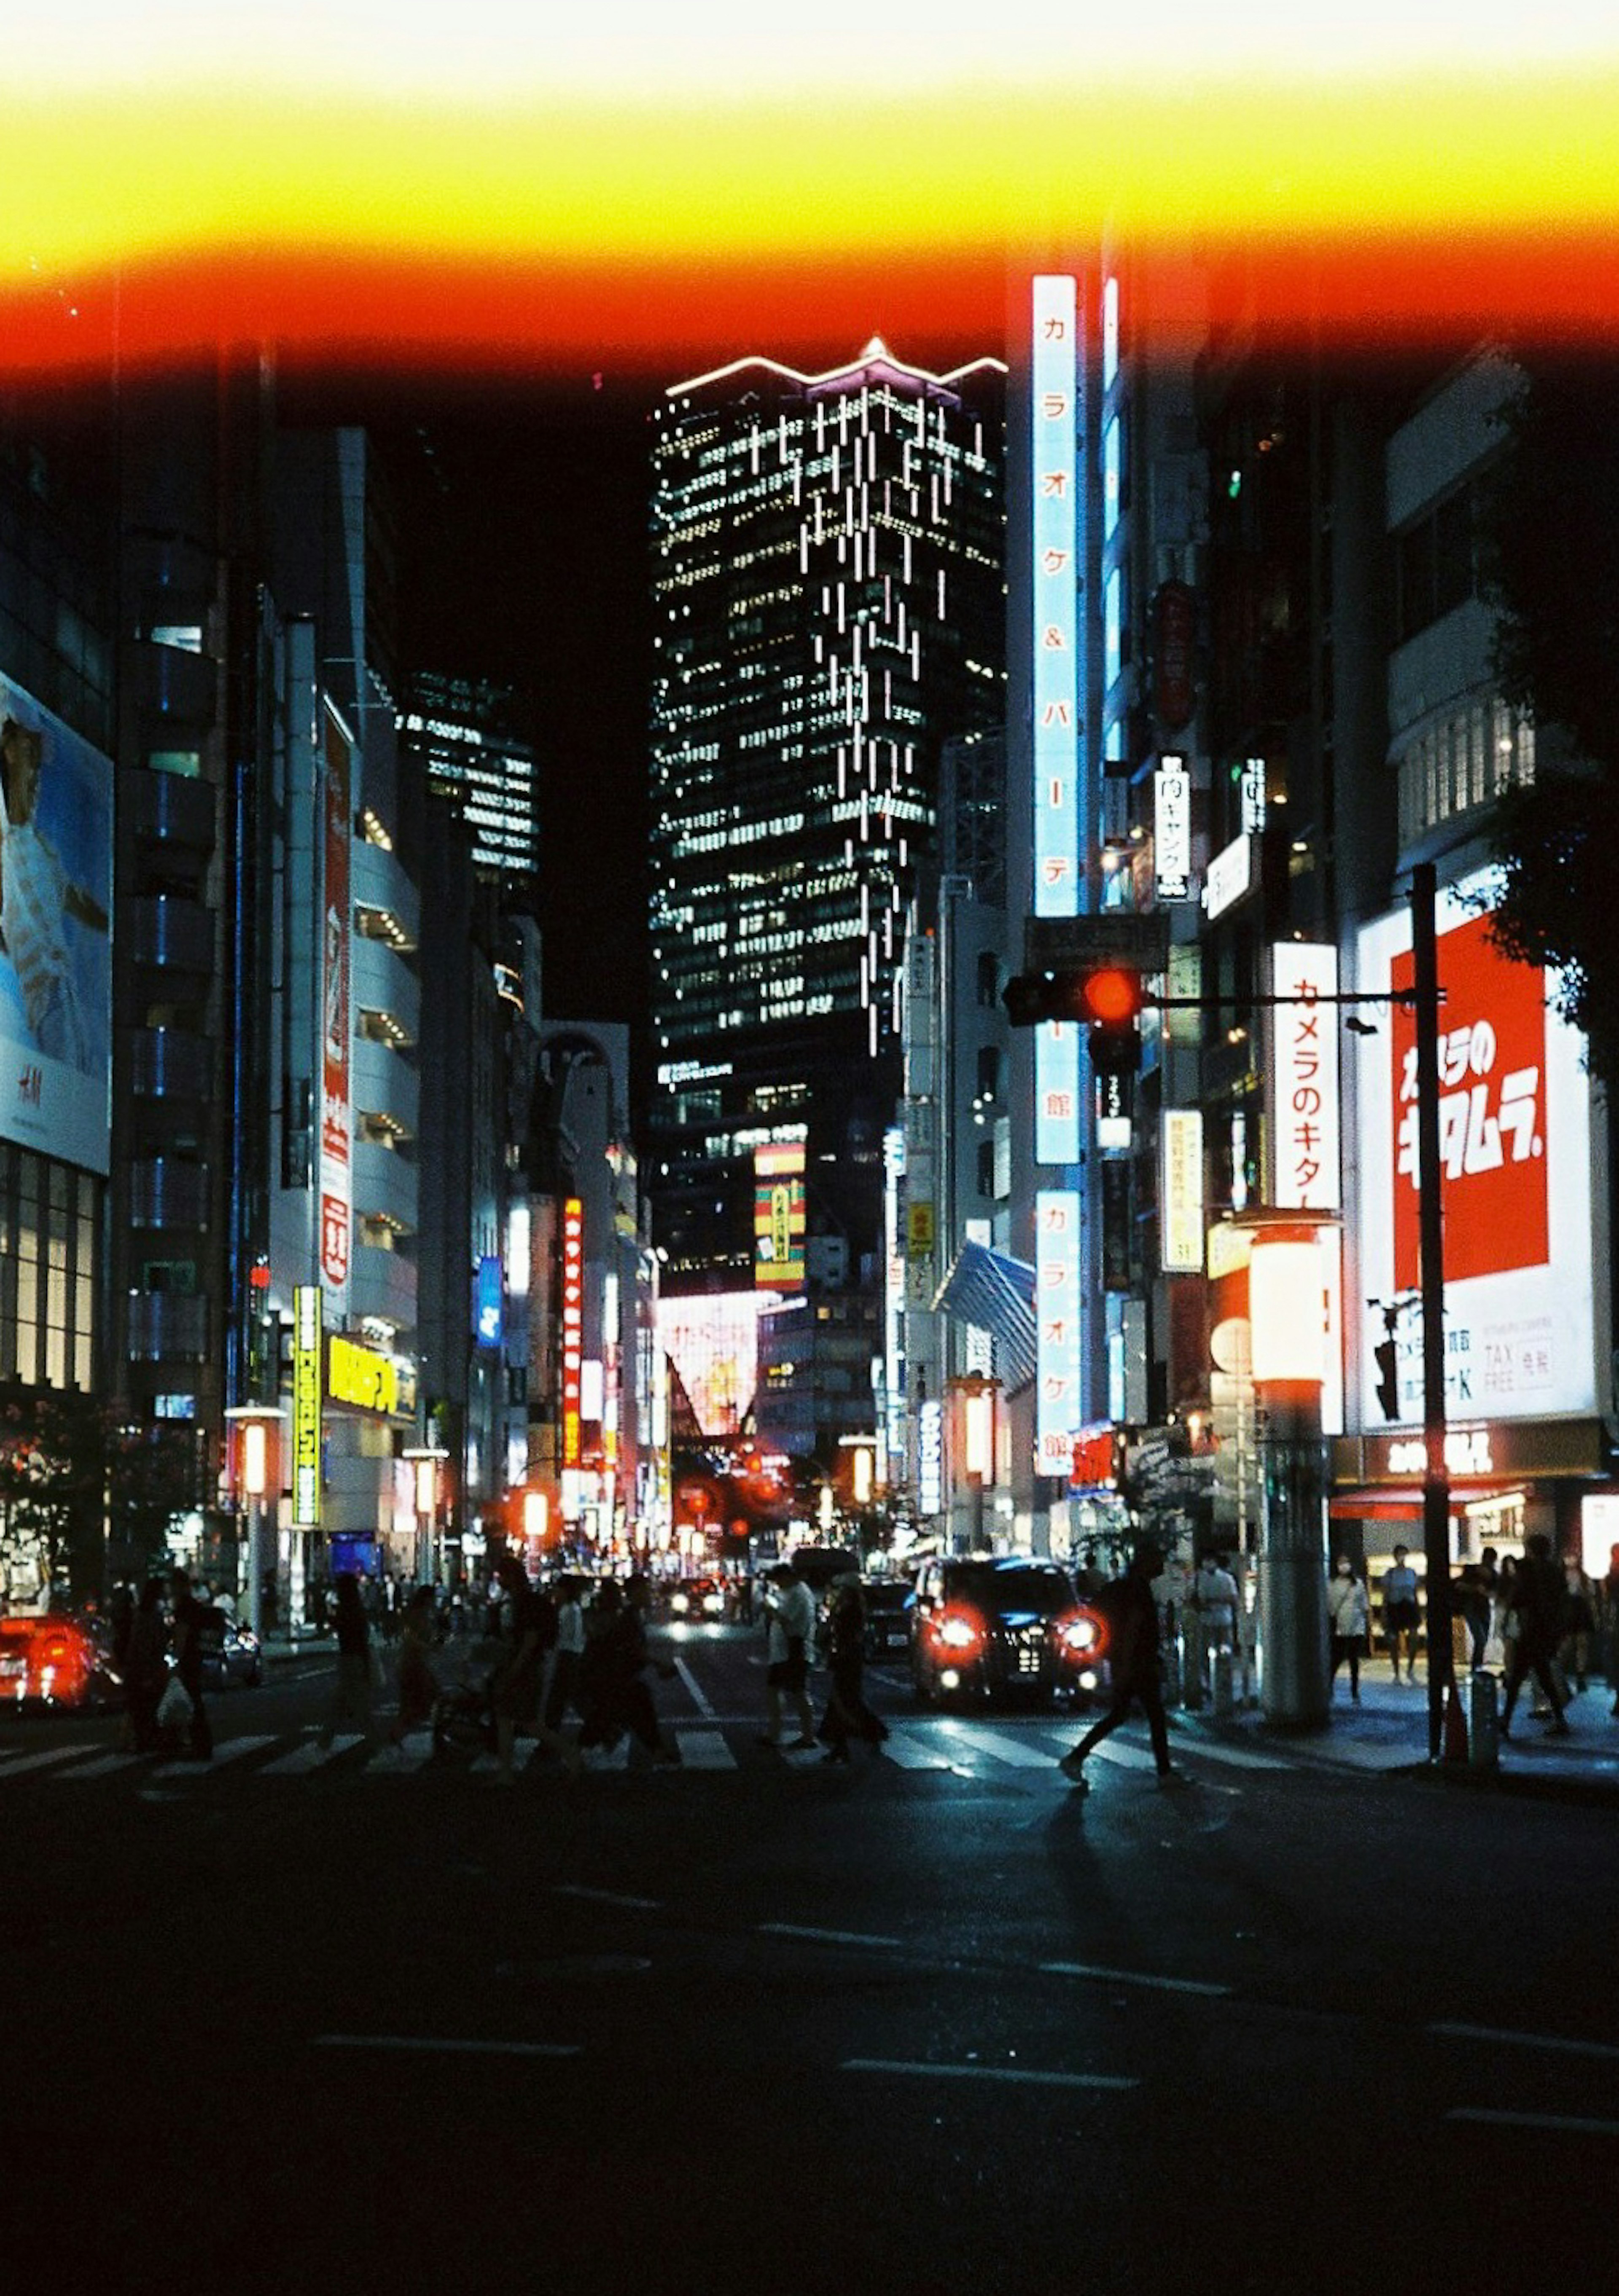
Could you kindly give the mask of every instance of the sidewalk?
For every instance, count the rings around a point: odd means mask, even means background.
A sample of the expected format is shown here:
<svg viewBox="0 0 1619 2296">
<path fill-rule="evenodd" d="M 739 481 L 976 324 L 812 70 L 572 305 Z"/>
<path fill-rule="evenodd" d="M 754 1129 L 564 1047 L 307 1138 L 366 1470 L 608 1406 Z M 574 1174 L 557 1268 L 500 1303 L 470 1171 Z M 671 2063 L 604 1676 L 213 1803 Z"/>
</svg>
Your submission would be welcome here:
<svg viewBox="0 0 1619 2296">
<path fill-rule="evenodd" d="M 1568 1711 L 1570 1736 L 1552 1735 L 1547 1724 L 1532 1718 L 1532 1683 L 1520 1693 L 1509 1741 L 1500 1745 L 1496 1769 L 1474 1767 L 1467 1759 L 1429 1763 L 1427 1683 L 1420 1660 L 1417 1683 L 1393 1682 L 1387 1661 L 1380 1658 L 1362 1665 L 1360 1704 L 1351 1702 L 1346 1676 L 1340 1672 L 1328 1725 L 1319 1731 L 1296 1731 L 1269 1724 L 1256 1706 L 1216 1719 L 1206 1707 L 1196 1713 L 1171 1710 L 1171 1730 L 1214 1739 L 1251 1736 L 1272 1753 L 1284 1752 L 1302 1766 L 1392 1774 L 1413 1774 L 1474 1790 L 1604 1803 L 1619 1808 L 1619 1718 L 1613 1716 L 1614 1690 L 1601 1676 L 1591 1677 L 1586 1692 L 1574 1695 Z M 1459 1685 L 1465 1723 L 1469 1686 L 1464 1677 Z"/>
</svg>

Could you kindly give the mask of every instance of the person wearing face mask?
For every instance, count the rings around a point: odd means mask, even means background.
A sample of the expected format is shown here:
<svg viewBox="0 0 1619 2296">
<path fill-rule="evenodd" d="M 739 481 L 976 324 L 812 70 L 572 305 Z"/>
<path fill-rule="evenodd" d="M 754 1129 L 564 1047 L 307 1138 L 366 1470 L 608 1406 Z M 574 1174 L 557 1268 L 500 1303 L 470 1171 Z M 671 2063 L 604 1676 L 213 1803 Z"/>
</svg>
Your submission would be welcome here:
<svg viewBox="0 0 1619 2296">
<path fill-rule="evenodd" d="M 1335 1687 L 1338 1668 L 1347 1660 L 1352 1703 L 1360 1702 L 1360 1663 L 1367 1646 L 1369 1620 L 1369 1605 L 1367 1587 L 1356 1574 L 1350 1557 L 1339 1556 L 1327 1592 L 1331 1640 L 1329 1688 Z"/>
</svg>

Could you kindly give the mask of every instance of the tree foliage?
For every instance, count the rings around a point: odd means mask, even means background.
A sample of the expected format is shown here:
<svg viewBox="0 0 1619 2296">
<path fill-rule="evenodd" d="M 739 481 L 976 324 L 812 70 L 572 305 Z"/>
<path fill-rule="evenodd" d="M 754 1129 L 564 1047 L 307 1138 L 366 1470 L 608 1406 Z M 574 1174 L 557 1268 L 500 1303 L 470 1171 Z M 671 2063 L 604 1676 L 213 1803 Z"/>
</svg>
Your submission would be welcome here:
<svg viewBox="0 0 1619 2296">
<path fill-rule="evenodd" d="M 1532 786 L 1508 791 L 1497 802 L 1491 831 L 1492 855 L 1501 870 L 1505 894 L 1494 915 L 1494 939 L 1510 956 L 1561 971 L 1558 1010 L 1587 1036 L 1590 1071 L 1606 1081 L 1619 1079 L 1619 933 L 1615 933 L 1615 861 L 1619 853 L 1619 373 L 1609 361 L 1529 351 L 1517 359 L 1524 381 L 1503 417 L 1504 447 L 1486 502 L 1484 538 L 1488 592 L 1497 616 L 1495 676 L 1504 699 L 1532 714 L 1537 729 L 1537 775 Z"/>
<path fill-rule="evenodd" d="M 8 1579 L 23 1554 L 37 1554 L 53 1588 L 77 1601 L 101 1595 L 110 1558 L 116 1575 L 139 1575 L 161 1557 L 172 1520 L 198 1504 L 195 1431 L 178 1423 L 154 1426 L 129 1425 L 97 1400 L 79 1394 L 45 1391 L 8 1404 L 0 1417 L 0 1578 Z"/>
</svg>

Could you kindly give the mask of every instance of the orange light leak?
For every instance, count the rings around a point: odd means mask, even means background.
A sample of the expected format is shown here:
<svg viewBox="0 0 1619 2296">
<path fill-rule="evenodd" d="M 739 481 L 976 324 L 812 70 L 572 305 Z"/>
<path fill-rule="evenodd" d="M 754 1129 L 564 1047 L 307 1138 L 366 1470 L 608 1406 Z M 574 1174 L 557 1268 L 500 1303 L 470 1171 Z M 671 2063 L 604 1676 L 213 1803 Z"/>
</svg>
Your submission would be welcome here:
<svg viewBox="0 0 1619 2296">
<path fill-rule="evenodd" d="M 475 374 L 577 373 L 581 365 L 638 371 L 662 381 L 705 365 L 719 350 L 758 346 L 810 369 L 846 357 L 850 345 L 880 332 L 916 363 L 956 357 L 963 345 L 1001 346 L 1026 275 L 1010 266 L 1003 250 L 966 248 L 947 258 L 933 251 L 898 265 L 854 253 L 842 261 L 778 262 L 764 272 L 732 260 L 623 268 L 394 255 L 203 252 L 83 279 L 70 286 L 0 289 L 0 372 L 21 382 L 118 367 L 129 373 L 278 345 L 299 362 Z M 1316 348 L 1360 355 L 1461 347 L 1493 332 L 1520 340 L 1619 346 L 1619 236 L 1609 234 L 1413 234 L 1233 249 L 1240 259 L 1221 276 L 1219 245 L 1204 251 L 1214 266 L 1206 308 L 1212 323 L 1281 352 Z M 1137 308 L 1145 346 L 1167 353 L 1198 346 L 1203 307 L 1184 298 L 1186 248 L 1156 299 L 1150 289 Z"/>
<path fill-rule="evenodd" d="M 805 367 L 834 364 L 875 333 L 925 365 L 1000 348 L 1021 330 L 1028 275 L 1042 268 L 1097 275 L 1101 250 L 1149 265 L 1129 304 L 1140 346 L 1171 350 L 1202 342 L 1206 320 L 1264 347 L 1380 354 L 1460 346 L 1486 334 L 1619 344 L 1619 68 L 1271 86 L 1247 79 L 998 94 L 957 86 L 902 102 L 880 86 L 844 100 L 730 105 L 382 104 L 223 89 L 18 103 L 8 119 L 5 211 L 0 215 L 0 377 L 147 370 L 274 345 L 300 364 L 499 373 L 642 373 L 663 381 L 754 347 Z"/>
</svg>

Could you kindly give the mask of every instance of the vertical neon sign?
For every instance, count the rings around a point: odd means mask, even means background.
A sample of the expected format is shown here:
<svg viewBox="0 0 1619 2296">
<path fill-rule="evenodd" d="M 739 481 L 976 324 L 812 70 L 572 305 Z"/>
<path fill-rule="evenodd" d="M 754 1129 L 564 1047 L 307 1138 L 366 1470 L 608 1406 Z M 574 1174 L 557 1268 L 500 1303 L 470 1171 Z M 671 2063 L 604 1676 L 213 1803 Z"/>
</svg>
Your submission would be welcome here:
<svg viewBox="0 0 1619 2296">
<path fill-rule="evenodd" d="M 321 1291 L 317 1285 L 293 1288 L 293 1433 L 292 1523 L 299 1528 L 316 1528 L 319 1525 L 322 1419 L 322 1336 Z"/>
<path fill-rule="evenodd" d="M 322 1284 L 333 1322 L 341 1327 L 348 1315 L 352 1217 L 352 1178 L 350 1084 L 350 931 L 349 866 L 351 758 L 349 746 L 330 715 L 325 724 L 325 906 L 322 941 L 322 1018 L 318 1062 L 321 1078 L 319 1261 Z"/>
<path fill-rule="evenodd" d="M 583 1354 L 582 1308 L 583 1292 L 583 1210 L 581 1200 L 569 1199 L 564 1202 L 563 1234 L 562 1377 L 562 1464 L 564 1469 L 578 1469 L 581 1456 L 581 1389 Z"/>
<path fill-rule="evenodd" d="M 1038 1353 L 1035 1472 L 1068 1479 L 1072 1467 L 1073 1434 L 1079 1423 L 1081 1394 L 1080 1308 L 1081 1305 L 1081 1218 L 1077 1191 L 1039 1191 L 1036 1199 L 1036 1308 Z"/>
<path fill-rule="evenodd" d="M 1078 913 L 1080 882 L 1078 793 L 1078 475 L 1076 449 L 1079 376 L 1076 281 L 1070 275 L 1036 275 L 1031 285 L 1031 623 L 1033 913 L 1040 917 L 1070 916 Z M 1078 1030 L 1054 1023 L 1037 1031 L 1034 1152 L 1038 1164 L 1067 1164 L 1075 1160 L 1080 1107 Z"/>
</svg>

